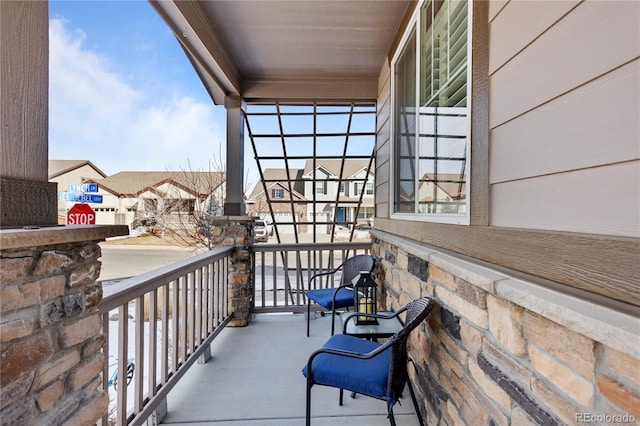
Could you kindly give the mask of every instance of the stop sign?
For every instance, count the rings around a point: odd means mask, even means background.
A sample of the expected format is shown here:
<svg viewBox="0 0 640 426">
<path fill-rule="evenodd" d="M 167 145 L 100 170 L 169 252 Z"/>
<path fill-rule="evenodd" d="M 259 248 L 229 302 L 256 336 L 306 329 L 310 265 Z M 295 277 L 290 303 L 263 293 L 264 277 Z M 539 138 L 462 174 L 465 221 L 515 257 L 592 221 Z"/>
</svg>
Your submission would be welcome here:
<svg viewBox="0 0 640 426">
<path fill-rule="evenodd" d="M 91 207 L 87 204 L 83 203 L 79 203 L 74 205 L 68 212 L 67 217 L 67 224 L 95 224 L 95 213 Z"/>
</svg>

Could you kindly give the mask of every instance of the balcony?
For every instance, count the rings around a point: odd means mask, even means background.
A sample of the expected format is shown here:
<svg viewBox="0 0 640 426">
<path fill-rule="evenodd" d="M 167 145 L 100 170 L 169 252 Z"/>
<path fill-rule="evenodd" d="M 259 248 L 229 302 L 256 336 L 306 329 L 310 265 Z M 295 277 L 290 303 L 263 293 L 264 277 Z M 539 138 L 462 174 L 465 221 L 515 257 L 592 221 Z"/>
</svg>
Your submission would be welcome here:
<svg viewBox="0 0 640 426">
<path fill-rule="evenodd" d="M 102 384 L 111 396 L 110 414 L 103 420 L 120 424 L 142 424 L 148 416 L 167 410 L 162 424 L 202 423 L 257 425 L 298 425 L 304 421 L 306 383 L 301 371 L 311 353 L 320 347 L 331 333 L 331 317 L 312 312 L 311 337 L 306 337 L 306 302 L 303 291 L 310 276 L 319 271 L 333 268 L 352 255 L 369 252 L 371 244 L 367 242 L 348 243 L 280 244 L 254 245 L 251 257 L 255 265 L 250 272 L 254 283 L 250 296 L 252 312 L 248 327 L 228 327 L 235 315 L 228 310 L 235 291 L 228 278 L 238 266 L 233 263 L 243 256 L 230 248 L 221 248 L 130 279 L 122 284 L 123 289 L 106 296 L 100 306 L 106 338 L 104 351 L 108 360 Z M 366 397 L 346 398 L 343 406 L 338 406 L 338 391 L 318 386 L 313 391 L 312 416 L 316 425 L 341 423 L 369 425 L 388 425 L 385 403 Z M 399 425 L 415 425 L 419 422 L 408 392 L 394 411 Z M 123 379 L 114 379 L 116 371 L 128 371 L 125 361 L 132 362 L 127 386 L 122 386 Z M 339 281 L 339 275 L 323 284 L 334 287 Z M 157 311 L 156 317 L 147 313 Z"/>
</svg>

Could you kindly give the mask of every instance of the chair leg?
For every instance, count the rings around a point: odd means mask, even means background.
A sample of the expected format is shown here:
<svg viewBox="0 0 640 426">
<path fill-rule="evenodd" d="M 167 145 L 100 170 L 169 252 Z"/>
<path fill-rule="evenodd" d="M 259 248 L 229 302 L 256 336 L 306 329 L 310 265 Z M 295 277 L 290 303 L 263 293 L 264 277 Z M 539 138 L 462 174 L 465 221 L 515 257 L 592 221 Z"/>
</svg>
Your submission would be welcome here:
<svg viewBox="0 0 640 426">
<path fill-rule="evenodd" d="M 311 302 L 309 298 L 308 297 L 307 310 L 307 337 L 309 337 L 310 333 L 310 310 Z"/>
<path fill-rule="evenodd" d="M 335 307 L 332 307 L 332 317 L 331 332 L 331 336 L 333 336 L 335 332 Z"/>
<path fill-rule="evenodd" d="M 396 426 L 396 424 L 394 416 L 393 409 L 389 412 L 389 416 L 390 425 L 392 426 Z"/>
<path fill-rule="evenodd" d="M 311 389 L 312 385 L 307 377 L 307 384 L 306 405 L 306 426 L 311 426 Z"/>
<path fill-rule="evenodd" d="M 339 398 L 339 406 L 342 406 L 343 404 L 343 395 L 344 391 L 341 387 L 340 389 Z"/>
<path fill-rule="evenodd" d="M 407 377 L 407 383 L 414 407 L 417 416 L 419 421 L 419 426 L 424 426 L 424 422 L 419 408 L 418 405 L 416 396 L 411 383 L 410 377 Z M 408 362 L 409 362 L 413 365 L 415 370 L 415 364 L 413 360 L 414 359 L 409 358 Z"/>
</svg>

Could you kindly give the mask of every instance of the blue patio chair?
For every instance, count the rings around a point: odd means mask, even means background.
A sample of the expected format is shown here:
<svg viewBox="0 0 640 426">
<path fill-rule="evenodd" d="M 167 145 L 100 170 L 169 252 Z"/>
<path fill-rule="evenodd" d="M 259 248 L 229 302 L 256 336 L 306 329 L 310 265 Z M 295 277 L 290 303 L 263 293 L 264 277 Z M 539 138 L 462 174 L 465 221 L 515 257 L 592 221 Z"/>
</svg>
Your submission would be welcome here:
<svg viewBox="0 0 640 426">
<path fill-rule="evenodd" d="M 339 266 L 333 270 L 316 274 L 309 280 L 309 289 L 305 293 L 307 300 L 307 338 L 310 333 L 310 325 L 311 303 L 312 301 L 327 310 L 331 310 L 332 314 L 332 327 L 331 335 L 333 335 L 335 330 L 335 315 L 336 309 L 347 308 L 354 305 L 353 285 L 352 280 L 362 271 L 372 272 L 374 266 L 375 260 L 372 255 L 356 255 L 348 259 Z M 313 288 L 312 284 L 316 278 L 334 274 L 339 271 L 342 271 L 342 275 L 340 285 L 334 288 Z"/>
<path fill-rule="evenodd" d="M 315 384 L 340 388 L 339 405 L 342 405 L 344 390 L 387 401 L 388 417 L 391 425 L 395 426 L 393 407 L 400 397 L 408 381 L 407 365 L 409 361 L 406 344 L 409 333 L 419 325 L 429 314 L 433 306 L 433 299 L 425 297 L 412 301 L 400 310 L 393 314 L 394 317 L 406 311 L 404 327 L 383 344 L 343 334 L 334 335 L 318 350 L 312 354 L 302 371 L 307 383 L 306 404 L 306 425 L 310 426 L 311 410 L 311 388 Z M 410 383 L 408 383 L 412 399 L 418 416 L 420 412 Z M 361 314 L 380 318 L 389 318 L 379 314 Z"/>
</svg>

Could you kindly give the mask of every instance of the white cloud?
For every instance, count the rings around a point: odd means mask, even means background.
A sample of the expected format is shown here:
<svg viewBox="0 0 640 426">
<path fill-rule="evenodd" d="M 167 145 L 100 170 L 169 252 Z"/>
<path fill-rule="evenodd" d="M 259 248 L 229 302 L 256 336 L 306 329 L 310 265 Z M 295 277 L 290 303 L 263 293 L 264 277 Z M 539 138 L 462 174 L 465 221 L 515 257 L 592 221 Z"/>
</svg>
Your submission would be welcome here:
<svg viewBox="0 0 640 426">
<path fill-rule="evenodd" d="M 210 103 L 203 103 L 174 92 L 170 82 L 166 82 L 166 91 L 162 93 L 146 93 L 141 89 L 132 86 L 136 79 L 119 74 L 108 56 L 92 51 L 84 46 L 86 35 L 81 31 L 71 31 L 65 26 L 65 22 L 59 19 L 52 19 L 50 23 L 50 74 L 49 141 L 50 159 L 87 159 L 109 174 L 125 170 L 160 170 L 188 168 L 188 160 L 193 170 L 207 167 L 212 157 L 219 155 L 219 144 L 225 141 L 224 126 L 219 108 Z M 119 68 L 126 70 L 126 64 L 120 64 Z M 163 77 L 159 68 L 158 77 Z"/>
</svg>

